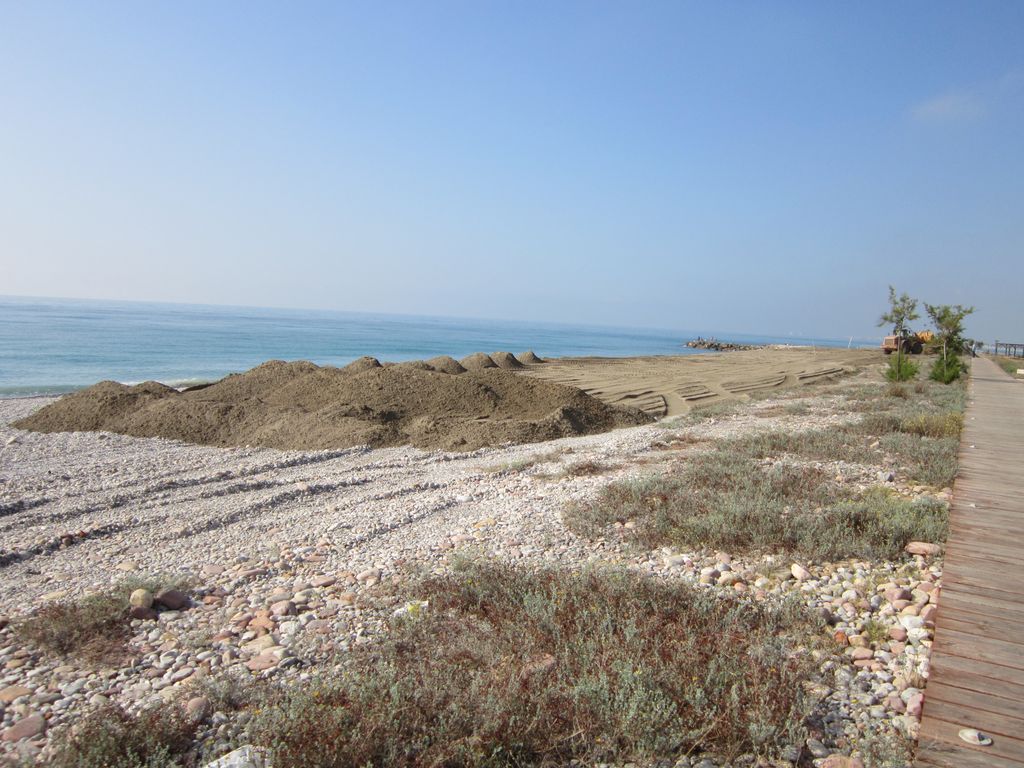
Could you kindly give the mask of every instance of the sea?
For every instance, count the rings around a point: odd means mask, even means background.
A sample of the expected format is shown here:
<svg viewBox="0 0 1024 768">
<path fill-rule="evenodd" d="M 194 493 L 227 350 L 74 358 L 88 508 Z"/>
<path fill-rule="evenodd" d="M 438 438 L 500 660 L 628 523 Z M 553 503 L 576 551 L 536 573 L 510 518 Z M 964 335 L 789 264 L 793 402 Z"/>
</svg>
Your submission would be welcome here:
<svg viewBox="0 0 1024 768">
<path fill-rule="evenodd" d="M 318 364 L 340 366 L 366 354 L 387 362 L 422 359 L 444 354 L 459 358 L 474 352 L 510 351 L 516 353 L 531 349 L 542 357 L 702 354 L 684 345 L 697 336 L 745 344 L 781 344 L 847 347 L 876 346 L 878 340 L 780 337 L 739 334 L 718 334 L 708 329 L 639 329 L 556 323 L 360 313 L 333 311 L 0 296 L 0 398 L 67 393 L 107 379 L 129 384 L 152 380 L 179 387 L 212 381 L 272 359 L 313 361 Z"/>
</svg>

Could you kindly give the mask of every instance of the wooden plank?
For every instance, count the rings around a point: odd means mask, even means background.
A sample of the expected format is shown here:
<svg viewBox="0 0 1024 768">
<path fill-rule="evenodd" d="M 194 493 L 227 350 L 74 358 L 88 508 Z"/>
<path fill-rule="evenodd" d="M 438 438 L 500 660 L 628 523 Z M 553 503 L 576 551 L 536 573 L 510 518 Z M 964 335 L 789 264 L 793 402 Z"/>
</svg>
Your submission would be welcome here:
<svg viewBox="0 0 1024 768">
<path fill-rule="evenodd" d="M 953 602 L 968 609 L 985 610 L 991 610 L 1001 616 L 1003 611 L 1008 618 L 1019 618 L 1024 616 L 1024 606 L 1008 597 L 1006 591 L 995 589 L 973 582 L 958 582 L 954 580 L 952 584 L 944 586 L 938 600 L 939 606 Z"/>
<path fill-rule="evenodd" d="M 1018 768 L 1022 764 L 1018 761 L 997 756 L 973 749 L 964 744 L 954 744 L 922 736 L 916 757 L 915 764 L 927 768 Z"/>
<path fill-rule="evenodd" d="M 950 630 L 960 632 L 964 634 L 974 634 L 1016 644 L 1024 630 L 1024 622 L 1012 624 L 1007 623 L 993 617 L 985 617 L 964 613 L 952 613 L 941 622 L 942 631 Z"/>
<path fill-rule="evenodd" d="M 925 702 L 925 718 L 922 722 L 921 735 L 951 744 L 961 743 L 967 745 L 958 736 L 959 730 L 965 728 L 975 728 L 990 736 L 993 740 L 991 747 L 982 748 L 986 754 L 1017 761 L 1024 765 L 1024 741 L 1021 737 L 1020 721 L 993 713 L 973 710 L 969 707 L 953 704 L 938 700 L 929 701 L 926 693 Z"/>
<path fill-rule="evenodd" d="M 954 686 L 947 681 L 930 680 L 926 686 L 925 701 L 944 701 L 951 704 L 969 707 L 980 712 L 987 712 L 1003 716 L 1011 720 L 1016 720 L 1018 725 L 1014 733 L 1024 739 L 1024 700 L 1001 697 L 985 692 Z"/>
<path fill-rule="evenodd" d="M 936 629 L 930 662 L 931 674 L 925 692 L 920 744 L 915 762 L 919 766 L 954 768 L 980 766 L 1024 766 L 1024 475 L 1018 470 L 1024 450 L 1024 390 L 990 360 L 973 359 L 967 414 L 959 453 L 960 469 L 955 485 L 941 591 L 937 599 Z M 976 727 L 994 738 L 991 748 L 971 747 L 957 737 L 962 727 Z"/>
<path fill-rule="evenodd" d="M 997 665 L 988 665 L 976 659 L 964 659 L 947 654 L 936 654 L 931 664 L 931 677 L 929 683 L 942 681 L 963 689 L 987 692 L 997 696 L 1024 701 L 1024 677 L 1017 681 L 1010 680 L 1003 674 L 1004 668 Z"/>
</svg>

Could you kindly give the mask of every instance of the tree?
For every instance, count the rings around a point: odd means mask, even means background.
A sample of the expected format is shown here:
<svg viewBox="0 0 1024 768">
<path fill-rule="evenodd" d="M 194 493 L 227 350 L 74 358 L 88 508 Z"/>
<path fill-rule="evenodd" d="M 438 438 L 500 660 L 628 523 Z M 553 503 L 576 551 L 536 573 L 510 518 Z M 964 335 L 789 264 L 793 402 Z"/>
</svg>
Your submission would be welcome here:
<svg viewBox="0 0 1024 768">
<path fill-rule="evenodd" d="M 896 363 L 894 368 L 896 381 L 902 381 L 904 368 L 902 359 L 903 349 L 903 339 L 907 329 L 907 323 L 920 318 L 916 310 L 917 300 L 904 293 L 898 296 L 894 287 L 889 285 L 889 298 L 890 308 L 888 312 L 882 314 L 879 321 L 878 326 L 893 325 L 893 333 L 897 338 L 897 352 Z"/>
<path fill-rule="evenodd" d="M 937 363 L 932 377 L 947 383 L 958 378 L 962 366 L 959 360 L 959 355 L 964 349 L 966 341 L 963 335 L 963 323 L 965 318 L 974 311 L 974 307 L 965 307 L 961 305 L 932 305 L 925 303 L 925 309 L 935 327 L 937 339 L 941 342 L 942 348 L 941 364 Z"/>
</svg>

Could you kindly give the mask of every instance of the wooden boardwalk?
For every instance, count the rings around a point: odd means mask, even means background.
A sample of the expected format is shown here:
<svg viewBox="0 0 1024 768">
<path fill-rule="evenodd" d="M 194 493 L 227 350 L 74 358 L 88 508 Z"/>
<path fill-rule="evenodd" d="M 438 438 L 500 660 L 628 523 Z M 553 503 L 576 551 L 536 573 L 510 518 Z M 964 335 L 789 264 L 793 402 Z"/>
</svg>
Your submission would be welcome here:
<svg viewBox="0 0 1024 768">
<path fill-rule="evenodd" d="M 974 361 L 960 455 L 960 470 L 955 485 L 929 679 L 926 686 L 917 766 L 956 768 L 1024 766 L 1024 383 L 1012 379 L 991 360 L 977 357 Z M 957 734 L 964 727 L 976 728 L 994 739 L 989 747 L 969 746 Z"/>
</svg>

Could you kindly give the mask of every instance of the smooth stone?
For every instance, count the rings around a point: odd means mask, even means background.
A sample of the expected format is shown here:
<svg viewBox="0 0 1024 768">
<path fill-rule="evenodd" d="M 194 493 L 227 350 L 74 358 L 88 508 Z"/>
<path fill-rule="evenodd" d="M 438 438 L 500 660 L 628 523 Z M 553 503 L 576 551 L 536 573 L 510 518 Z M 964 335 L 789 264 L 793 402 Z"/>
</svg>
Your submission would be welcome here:
<svg viewBox="0 0 1024 768">
<path fill-rule="evenodd" d="M 32 690 L 23 686 L 17 685 L 12 685 L 0 690 L 0 702 L 7 704 L 11 704 L 14 700 L 31 694 Z"/>
<path fill-rule="evenodd" d="M 133 591 L 129 598 L 129 604 L 134 607 L 146 608 L 147 609 L 152 607 L 154 600 L 152 593 L 146 589 L 141 588 Z"/>
<path fill-rule="evenodd" d="M 28 738 L 32 738 L 40 735 L 45 731 L 47 723 L 43 716 L 38 714 L 34 714 L 22 718 L 9 728 L 5 730 L 0 738 L 5 741 L 10 742 L 16 742 Z"/>
<path fill-rule="evenodd" d="M 189 603 L 189 598 L 185 593 L 179 590 L 169 589 L 165 589 L 157 593 L 154 597 L 154 602 L 170 610 L 174 611 L 181 610 L 187 607 Z"/>
<path fill-rule="evenodd" d="M 940 545 L 932 543 L 916 541 L 911 541 L 905 547 L 905 551 L 910 554 L 918 555 L 928 557 L 933 557 L 939 555 L 942 550 Z"/>
</svg>

